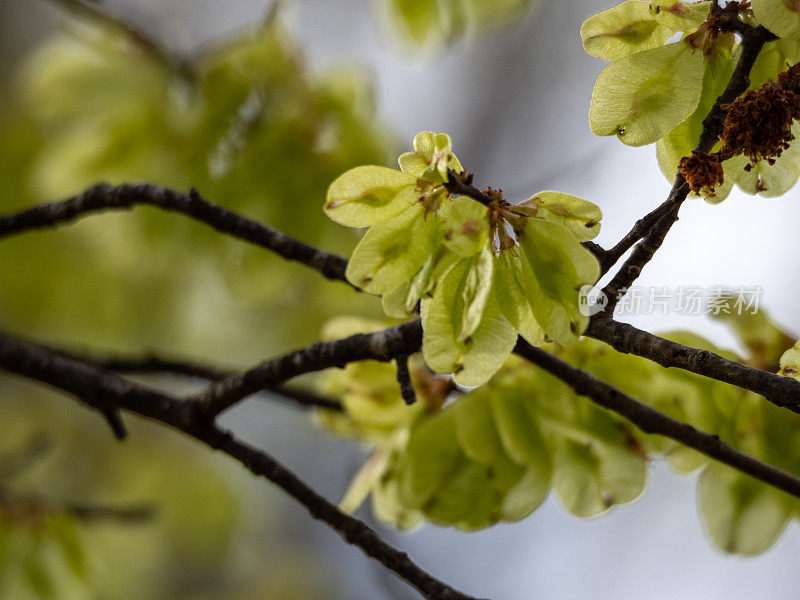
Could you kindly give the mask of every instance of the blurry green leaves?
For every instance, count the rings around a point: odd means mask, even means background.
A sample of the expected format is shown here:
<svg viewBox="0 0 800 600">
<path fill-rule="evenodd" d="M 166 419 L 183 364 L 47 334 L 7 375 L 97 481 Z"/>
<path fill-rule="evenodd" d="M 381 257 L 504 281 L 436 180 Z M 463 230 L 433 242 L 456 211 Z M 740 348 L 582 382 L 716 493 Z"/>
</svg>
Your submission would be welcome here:
<svg viewBox="0 0 800 600">
<path fill-rule="evenodd" d="M 355 479 L 363 491 L 364 471 L 372 471 L 371 489 L 374 503 L 377 493 L 392 494 L 403 520 L 399 525 L 404 528 L 423 519 L 437 524 L 471 530 L 486 527 L 501 521 L 519 521 L 535 510 L 553 487 L 568 510 L 580 517 L 602 513 L 614 504 L 630 501 L 642 492 L 647 474 L 643 452 L 630 442 L 621 421 L 582 398 L 575 397 L 552 377 L 534 372 L 519 359 L 512 359 L 487 385 L 461 395 L 443 409 L 430 404 L 377 445 Z M 376 477 L 374 471 L 380 462 L 382 475 Z"/>
<path fill-rule="evenodd" d="M 454 374 L 457 383 L 471 387 L 484 383 L 500 367 L 513 348 L 518 332 L 537 346 L 549 338 L 564 344 L 576 341 L 589 321 L 578 309 L 580 287 L 596 283 L 600 268 L 595 256 L 580 244 L 599 233 L 600 209 L 590 202 L 558 192 L 543 192 L 516 206 L 505 201 L 500 193 L 488 190 L 487 206 L 467 196 L 450 197 L 447 186 L 450 175 L 465 177 L 447 134 L 424 132 L 414 137 L 414 151 L 399 156 L 400 171 L 374 166 L 357 167 L 341 175 L 330 186 L 324 208 L 330 218 L 348 226 L 369 227 L 350 258 L 346 274 L 352 284 L 368 292 L 382 296 L 385 314 L 398 318 L 411 317 L 419 303 L 423 329 L 423 354 L 428 365 L 436 372 Z"/>
<path fill-rule="evenodd" d="M 412 357 L 409 366 L 409 372 L 420 400 L 409 407 L 399 394 L 395 365 L 376 361 L 361 361 L 348 364 L 344 369 L 327 370 L 317 386 L 326 397 L 338 398 L 342 402 L 343 412 L 319 411 L 316 415 L 321 424 L 333 432 L 353 438 L 372 443 L 382 440 L 395 431 L 405 428 L 422 411 L 429 406 L 438 408 L 453 385 L 450 381 L 431 374 L 417 357 Z M 323 340 L 337 339 L 358 333 L 369 333 L 385 328 L 384 322 L 354 317 L 336 317 L 327 323 L 323 331 Z"/>
<path fill-rule="evenodd" d="M 207 47 L 193 57 L 196 77 L 193 87 L 176 78 L 167 68 L 121 35 L 83 24 L 47 41 L 33 53 L 14 80 L 13 101 L 0 118 L 0 146 L 6 159 L 1 167 L 0 204 L 4 212 L 59 199 L 101 181 L 112 183 L 146 181 L 179 189 L 195 186 L 209 199 L 313 244 L 340 253 L 352 248 L 353 235 L 318 214 L 319 201 L 333 177 L 358 164 L 375 164 L 385 160 L 389 137 L 377 122 L 369 79 L 359 70 L 338 68 L 311 74 L 301 58 L 297 46 L 278 20 Z M 145 209 L 122 215 L 105 215 L 41 237 L 13 239 L 0 260 L 0 320 L 39 335 L 68 340 L 90 340 L 100 346 L 120 348 L 159 347 L 189 355 L 213 339 L 233 362 L 248 362 L 309 338 L 324 320 L 348 307 L 369 312 L 372 303 L 340 286 L 314 295 L 318 275 L 264 255 L 263 250 L 230 240 L 186 219 Z M 254 324 L 273 321 L 273 336 L 257 336 Z M 47 272 L 32 285 L 30 272 Z"/>
<path fill-rule="evenodd" d="M 725 552 L 747 555 L 758 555 L 770 548 L 786 527 L 792 515 L 790 503 L 780 493 L 766 487 L 757 481 L 724 465 L 713 463 L 704 470 L 700 478 L 698 499 L 700 510 L 708 535 L 719 548 Z"/>
<path fill-rule="evenodd" d="M 745 350 L 748 364 L 765 371 L 775 372 L 785 363 L 781 357 L 784 353 L 794 342 L 794 338 L 789 335 L 762 310 L 752 312 L 743 309 L 742 299 L 733 293 L 722 293 L 713 300 L 716 314 L 711 315 L 713 319 L 724 322 Z"/>
<path fill-rule="evenodd" d="M 25 104 L 27 112 L 37 119 L 45 134 L 45 142 L 32 175 L 33 188 L 40 197 L 55 198 L 71 193 L 99 180 L 119 180 L 132 171 L 147 171 L 154 179 L 183 186 L 184 180 L 176 175 L 184 170 L 174 150 L 182 146 L 188 115 L 169 96 L 170 73 L 147 55 L 130 51 L 125 39 L 100 30 L 80 29 L 81 38 L 64 36 L 54 38 L 36 51 L 20 78 L 20 101 Z"/>
<path fill-rule="evenodd" d="M 91 579 L 83 541 L 79 532 L 75 517 L 54 507 L 47 507 L 32 498 L 19 498 L 3 497 L 0 501 L 0 593 L 5 597 L 33 597 L 48 600 L 60 598 L 77 590 L 85 591 Z"/>
<path fill-rule="evenodd" d="M 417 51 L 437 49 L 461 39 L 471 32 L 476 30 L 510 22 L 524 13 L 535 0 L 378 0 L 384 7 L 388 16 L 392 33 L 399 33 L 410 48 Z"/>
<path fill-rule="evenodd" d="M 288 233 L 313 238 L 326 227 L 316 219 L 298 219 L 298 209 L 310 207 L 307 203 L 314 196 L 309 189 L 328 175 L 328 181 L 344 169 L 334 170 L 336 165 L 367 164 L 383 157 L 386 137 L 374 126 L 374 107 L 369 82 L 360 72 L 338 68 L 311 78 L 307 73 L 293 42 L 278 22 L 271 22 L 249 34 L 227 40 L 202 56 L 197 62 L 201 80 L 195 106 L 197 138 L 193 142 L 192 164 L 202 168 L 203 180 L 193 183 L 208 195 L 226 197 L 235 196 L 238 206 L 253 207 L 271 224 Z"/>
<path fill-rule="evenodd" d="M 703 472 L 700 482 L 699 506 L 709 535 L 714 543 L 722 550 L 747 555 L 760 554 L 774 544 L 789 522 L 800 515 L 800 504 L 797 499 L 722 465 L 711 463 Z M 739 402 L 727 408 L 732 411 L 720 432 L 721 437 L 752 456 L 793 474 L 800 474 L 800 444 L 795 433 L 800 425 L 800 417 L 776 406 L 751 393 L 739 393 Z"/>
<path fill-rule="evenodd" d="M 0 598 L 31 598 L 30 585 L 24 578 L 27 570 L 44 586 L 49 583 L 57 599 L 100 597 L 131 600 L 147 597 L 183 598 L 187 581 L 205 574 L 220 578 L 232 575 L 226 557 L 235 550 L 263 553 L 263 541 L 254 542 L 242 529 L 245 523 L 258 527 L 260 519 L 274 516 L 249 515 L 240 508 L 245 501 L 255 512 L 270 515 L 259 494 L 247 495 L 249 476 L 230 469 L 225 460 L 213 455 L 186 438 L 152 424 L 133 420 L 129 425 L 132 435 L 123 447 L 97 426 L 96 417 L 87 411 L 78 411 L 49 392 L 4 379 L 3 434 L 0 438 L 0 470 L 9 465 L 4 459 L 17 453 L 31 435 L 42 433 L 43 423 L 48 423 L 47 433 L 55 443 L 53 452 L 0 485 Z M 76 514 L 72 505 L 107 509 Z M 139 510 L 142 518 L 130 517 Z M 29 566 L 21 566 L 30 555 Z"/>
</svg>

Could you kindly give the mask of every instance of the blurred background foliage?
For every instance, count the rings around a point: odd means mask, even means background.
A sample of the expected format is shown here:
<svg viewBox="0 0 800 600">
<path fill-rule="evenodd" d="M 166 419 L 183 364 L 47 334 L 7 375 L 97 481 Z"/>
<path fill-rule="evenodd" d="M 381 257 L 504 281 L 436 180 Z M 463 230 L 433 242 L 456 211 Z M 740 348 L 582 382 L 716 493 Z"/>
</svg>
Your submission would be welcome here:
<svg viewBox="0 0 800 600">
<path fill-rule="evenodd" d="M 183 77 L 120 32 L 85 20 L 69 20 L 61 33 L 42 42 L 18 67 L 0 114 L 0 206 L 4 213 L 69 196 L 97 182 L 147 181 L 182 190 L 194 185 L 213 201 L 332 251 L 348 252 L 355 239 L 323 217 L 320 202 L 331 179 L 356 163 L 384 163 L 391 140 L 376 121 L 369 82 L 360 71 L 344 68 L 312 77 L 280 20 L 276 16 L 248 31 L 213 44 L 192 59 L 190 77 Z M 0 453 L 11 461 L 34 433 L 50 435 L 55 449 L 16 477 L 0 480 L 0 491 L 9 498 L 0 514 L 0 596 L 7 598 L 319 598 L 317 585 L 291 553 L 267 547 L 259 540 L 259 524 L 269 513 L 263 499 L 247 499 L 247 488 L 220 459 L 175 434 L 134 422 L 129 442 L 116 445 L 96 417 L 40 390 L 4 377 L 0 382 L 3 415 Z M 93 218 L 62 230 L 9 239 L 0 254 L 0 327 L 17 334 L 80 347 L 136 352 L 147 349 L 243 365 L 288 348 L 313 341 L 322 319 L 348 307 L 370 312 L 373 301 L 263 251 L 223 237 L 185 218 L 145 209 Z M 135 503 L 153 505 L 153 515 L 143 523 L 125 523 L 110 519 L 85 522 L 64 508 L 67 501 L 114 506 Z"/>
<path fill-rule="evenodd" d="M 208 199 L 331 251 L 349 254 L 358 235 L 325 219 L 321 209 L 326 187 L 340 173 L 357 164 L 389 164 L 401 147 L 377 113 L 369 75 L 354 67 L 311 70 L 278 12 L 243 31 L 199 47 L 181 69 L 162 61 L 116 28 L 99 26 L 94 20 L 63 17 L 61 29 L 48 38 L 34 29 L 35 47 L 22 58 L 0 65 L 7 81 L 0 88 L 0 211 L 4 213 L 69 196 L 97 182 L 146 181 L 180 189 L 195 187 Z M 98 416 L 38 386 L 0 376 L 0 598 L 131 599 L 145 597 L 164 600 L 350 598 L 375 596 L 362 580 L 348 592 L 335 562 L 307 567 L 314 539 L 298 531 L 263 482 L 251 479 L 239 467 L 178 435 L 130 418 L 131 437 L 123 446 L 115 442 Z M 67 347 L 137 353 L 151 350 L 237 366 L 319 339 L 321 325 L 336 314 L 381 315 L 377 301 L 184 218 L 148 207 L 91 217 L 69 227 L 4 240 L 0 260 L 0 329 Z M 518 20 L 533 3 L 529 0 L 374 0 L 372 8 L 385 18 L 383 30 L 413 56 L 436 57 L 436 51 L 479 30 Z M 712 541 L 725 550 L 755 554 L 771 544 L 798 510 L 784 498 L 724 469 L 708 468 L 700 482 L 701 505 L 727 507 L 704 516 Z M 797 423 L 748 394 L 735 400 L 740 414 L 720 436 L 775 464 L 797 472 L 793 453 L 780 454 Z M 383 439 L 405 407 L 399 406 L 392 374 L 368 364 L 340 372 L 327 381 L 328 393 L 340 393 L 342 384 L 364 370 L 390 399 L 380 415 L 367 415 L 370 442 Z M 779 353 L 792 343 L 773 324 L 732 322 L 751 364 L 775 370 Z M 686 382 L 670 381 L 656 400 L 666 412 L 715 428 L 706 414 L 691 414 L 705 388 L 684 403 L 673 403 L 673 390 L 685 390 Z M 639 388 L 621 374 L 614 357 L 583 357 L 567 356 L 604 375 L 641 398 L 649 397 L 651 379 Z M 146 509 L 143 519 L 89 518 L 74 511 L 76 506 Z M 686 472 L 702 464 L 694 455 L 648 439 L 647 451 L 667 453 L 673 465 Z M 772 528 L 748 537 L 758 503 L 772 509 Z M 400 523 L 395 490 L 389 489 L 378 517 Z M 318 447 L 306 437 L 293 440 L 298 454 L 312 454 Z M 352 436 L 352 423 L 334 418 L 327 425 Z M 48 450 L 26 459 L 35 440 L 45 440 Z M 188 382 L 157 381 L 185 392 Z M 591 506 L 595 513 L 606 508 L 601 494 Z M 266 418 L 279 422 L 282 417 L 270 406 Z M 624 369 L 642 368 L 627 356 Z M 306 461 L 325 463 L 318 453 Z"/>
<path fill-rule="evenodd" d="M 327 250 L 349 254 L 358 235 L 325 219 L 321 209 L 326 187 L 338 174 L 357 164 L 386 164 L 395 149 L 393 136 L 378 119 L 369 77 L 358 68 L 338 67 L 311 74 L 275 3 L 261 23 L 198 48 L 183 65 L 172 64 L 121 29 L 92 18 L 75 18 L 65 11 L 59 32 L 39 38 L 31 51 L 3 69 L 9 75 L 0 95 L 0 209 L 4 213 L 70 196 L 95 183 L 144 181 L 183 190 L 194 187 L 210 200 Z M 303 569 L 303 549 L 263 541 L 270 526 L 270 500 L 260 493 L 262 486 L 205 449 L 160 428 L 131 419 L 131 437 L 123 446 L 114 442 L 98 417 L 40 388 L 3 376 L 0 386 L 0 598 L 11 598 L 296 599 L 340 595 L 327 572 Z M 324 320 L 342 311 L 378 315 L 381 307 L 372 299 L 246 244 L 225 237 L 186 218 L 147 208 L 90 218 L 69 227 L 4 240 L 0 260 L 0 329 L 70 347 L 136 353 L 149 350 L 235 365 L 246 365 L 275 353 L 314 341 Z M 488 19 L 489 2 L 391 2 L 376 4 L 407 46 L 431 50 L 462 37 L 482 20 L 495 24 L 521 15 L 529 0 L 507 2 Z M 147 508 L 142 518 L 90 517 L 76 512 L 75 506 L 98 506 L 113 512 L 133 505 Z M 44 436 L 49 450 L 28 458 L 30 442 Z"/>
<path fill-rule="evenodd" d="M 4 111 L 3 154 L 14 158 L 3 163 L 4 209 L 9 210 L 74 194 L 97 182 L 146 181 L 179 189 L 196 186 L 210 200 L 273 226 L 303 240 L 338 252 L 347 252 L 354 239 L 321 216 L 320 201 L 330 180 L 356 163 L 385 163 L 388 139 L 376 124 L 368 82 L 356 71 L 346 69 L 310 78 L 288 35 L 276 19 L 206 50 L 193 61 L 195 75 L 188 82 L 120 35 L 80 23 L 38 48 L 18 73 L 17 102 Z M 320 294 L 318 277 L 238 241 L 228 239 L 183 217 L 138 208 L 133 214 L 106 215 L 54 233 L 10 240 L 0 266 L 4 325 L 58 340 L 90 339 L 94 344 L 126 350 L 149 346 L 172 352 L 226 357 L 237 364 L 313 339 L 321 317 L 353 303 L 368 311 L 372 303 L 333 283 Z M 46 268 L 49 276 L 32 291 L 30 274 Z M 269 331 L 269 335 L 242 341 L 241 331 Z"/>
</svg>

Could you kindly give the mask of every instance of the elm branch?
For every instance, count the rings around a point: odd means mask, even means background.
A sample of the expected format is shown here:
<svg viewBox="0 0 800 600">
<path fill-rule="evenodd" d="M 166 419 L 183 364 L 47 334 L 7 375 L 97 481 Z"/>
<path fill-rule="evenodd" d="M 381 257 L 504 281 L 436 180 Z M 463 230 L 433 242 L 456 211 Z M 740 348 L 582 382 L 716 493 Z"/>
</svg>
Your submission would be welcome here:
<svg viewBox="0 0 800 600">
<path fill-rule="evenodd" d="M 676 420 L 636 400 L 590 374 L 567 363 L 554 355 L 520 340 L 515 348 L 516 353 L 562 380 L 577 394 L 587 397 L 595 403 L 624 417 L 646 433 L 663 435 L 747 474 L 762 482 L 784 491 L 796 497 L 800 497 L 800 478 L 762 462 L 727 445 L 716 435 L 698 430 L 688 424 Z"/>
<path fill-rule="evenodd" d="M 667 234 L 678 218 L 678 213 L 689 192 L 689 187 L 683 175 L 678 173 L 667 200 L 655 212 L 659 218 L 653 223 L 653 213 L 644 218 L 649 222 L 634 226 L 635 235 L 629 234 L 616 246 L 611 251 L 611 259 L 619 259 L 630 246 L 625 245 L 635 241 L 634 237 L 643 231 L 645 226 L 649 226 L 648 231 L 616 274 L 603 290 L 609 302 L 605 310 L 612 316 L 617 302 L 639 276 L 646 265 L 661 246 Z M 761 50 L 766 42 L 773 40 L 775 36 L 763 26 L 749 29 L 742 34 L 742 53 L 727 86 L 703 121 L 701 135 L 695 149 L 700 152 L 709 152 L 716 143 L 723 129 L 727 106 L 748 89 L 750 83 L 749 74 Z"/>
<path fill-rule="evenodd" d="M 115 407 L 161 422 L 229 455 L 256 475 L 268 479 L 305 506 L 313 517 L 326 523 L 341 535 L 347 542 L 356 546 L 417 589 L 426 598 L 433 600 L 474 600 L 433 577 L 418 566 L 405 554 L 388 544 L 363 522 L 344 513 L 313 490 L 269 454 L 239 441 L 229 433 L 221 430 L 208 418 L 198 400 L 180 398 L 128 380 L 117 375 L 71 358 L 40 345 L 22 341 L 0 333 L 0 367 L 8 372 L 39 381 L 74 396 L 84 403 L 96 409 Z M 373 334 L 377 339 L 386 340 L 386 335 Z"/>
<path fill-rule="evenodd" d="M 197 397 L 207 415 L 216 415 L 236 404 L 244 398 L 263 389 L 273 387 L 299 375 L 332 367 L 342 367 L 351 362 L 370 359 L 387 362 L 398 357 L 407 356 L 420 350 L 422 335 L 421 321 L 417 320 L 369 334 L 357 334 L 336 341 L 315 343 L 302 349 L 291 352 L 264 362 L 242 373 L 225 378 L 214 383 Z"/>
<path fill-rule="evenodd" d="M 657 363 L 664 367 L 675 367 L 755 392 L 774 404 L 800 414 L 800 381 L 758 369 L 729 360 L 709 351 L 686 346 L 660 337 L 627 324 L 604 318 L 592 320 L 586 332 L 587 336 L 603 341 L 619 352 L 634 354 Z"/>
<path fill-rule="evenodd" d="M 473 185 L 471 175 L 464 177 L 460 174 L 456 173 L 453 169 L 448 169 L 448 181 L 445 186 L 450 194 L 467 196 L 480 203 L 488 208 L 492 205 L 496 203 L 496 199 L 490 196 Z M 594 254 L 602 266 L 607 261 L 606 256 L 606 251 L 597 243 L 590 241 L 585 241 L 580 244 Z M 509 210 L 513 211 L 513 205 L 508 205 Z M 519 213 L 514 213 L 523 216 Z"/>
<path fill-rule="evenodd" d="M 166 357 L 151 353 L 138 356 L 104 355 L 96 353 L 82 353 L 71 350 L 57 349 L 61 354 L 82 362 L 116 373 L 152 375 L 161 374 L 216 381 L 235 375 L 236 371 L 179 358 Z M 280 385 L 263 390 L 305 408 L 320 408 L 341 411 L 343 407 L 338 400 L 318 395 L 308 390 Z"/>
<path fill-rule="evenodd" d="M 87 215 L 108 210 L 130 209 L 138 205 L 148 205 L 183 214 L 204 223 L 221 232 L 273 251 L 287 260 L 299 262 L 319 272 L 328 279 L 345 281 L 346 259 L 338 255 L 325 252 L 288 236 L 274 229 L 216 205 L 201 197 L 195 189 L 185 193 L 150 184 L 127 184 L 116 186 L 99 184 L 63 201 L 42 205 L 10 215 L 0 216 L 0 239 L 16 234 L 65 224 Z"/>
</svg>

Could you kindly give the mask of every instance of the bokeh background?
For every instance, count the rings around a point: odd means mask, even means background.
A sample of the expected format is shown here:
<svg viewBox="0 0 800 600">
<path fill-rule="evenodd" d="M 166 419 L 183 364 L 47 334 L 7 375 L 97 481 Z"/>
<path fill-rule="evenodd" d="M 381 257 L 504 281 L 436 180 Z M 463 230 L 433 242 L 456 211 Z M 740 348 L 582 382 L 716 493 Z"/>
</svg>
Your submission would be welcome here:
<svg viewBox="0 0 800 600">
<path fill-rule="evenodd" d="M 97 181 L 146 180 L 182 188 L 195 185 L 208 197 L 328 249 L 345 252 L 356 243 L 352 233 L 325 222 L 321 209 L 325 187 L 339 172 L 359 163 L 387 163 L 421 130 L 448 131 L 463 165 L 476 172 L 478 185 L 500 187 L 515 201 L 550 188 L 591 199 L 605 211 L 599 244 L 612 245 L 644 214 L 664 200 L 671 184 L 659 172 L 653 147 L 627 148 L 614 139 L 592 137 L 587 118 L 592 86 L 604 63 L 583 53 L 577 31 L 583 19 L 614 4 L 582 0 L 542 0 L 510 22 L 423 52 L 411 50 L 376 0 L 301 0 L 285 3 L 264 45 L 221 48 L 215 41 L 262 23 L 271 5 L 256 0 L 107 0 L 102 4 L 143 28 L 178 55 L 205 55 L 200 68 L 213 75 L 200 92 L 175 88 L 147 59 L 120 52 L 118 38 L 98 38 L 96 29 L 49 0 L 0 0 L 0 211 L 68 196 Z M 97 417 L 71 401 L 19 380 L 1 378 L 0 383 L 0 459 L 12 457 L 34 437 L 48 440 L 52 450 L 3 486 L 53 501 L 153 505 L 154 517 L 138 523 L 80 523 L 75 534 L 87 565 L 84 570 L 64 566 L 60 536 L 0 534 L 0 592 L 13 599 L 48 594 L 56 598 L 283 598 L 402 599 L 416 594 L 338 538 L 278 491 L 238 467 L 169 431 L 131 419 L 132 439 L 117 445 Z M 325 319 L 340 313 L 379 315 L 377 302 L 173 215 L 140 208 L 133 213 L 98 216 L 68 228 L 5 240 L 0 247 L 0 327 L 15 334 L 76 348 L 127 352 L 158 351 L 239 367 L 315 340 Z M 440 578 L 480 598 L 708 598 L 795 597 L 800 534 L 793 524 L 774 548 L 755 559 L 723 555 L 709 544 L 696 515 L 694 478 L 677 476 L 656 460 L 647 491 L 639 500 L 589 522 L 568 515 L 553 497 L 522 523 L 469 534 L 427 526 L 405 535 L 374 522 L 376 528 Z M 761 306 L 789 331 L 800 332 L 794 257 L 800 255 L 800 191 L 774 200 L 735 193 L 718 207 L 693 199 L 639 282 L 644 286 L 762 287 Z M 338 500 L 366 451 L 321 431 L 303 411 L 257 396 L 224 417 L 224 423 L 247 440 L 267 449 L 328 497 Z M 736 345 L 726 330 L 706 317 L 655 313 L 629 318 L 649 331 L 689 327 L 724 345 Z M 244 92 L 224 66 L 225 52 L 241 52 L 267 91 L 254 99 L 261 116 L 254 121 L 240 111 Z M 160 379 L 154 382 L 180 390 L 199 388 L 203 383 Z M 194 93 L 201 94 L 203 108 L 195 110 Z M 372 523 L 368 505 L 358 515 Z"/>
</svg>

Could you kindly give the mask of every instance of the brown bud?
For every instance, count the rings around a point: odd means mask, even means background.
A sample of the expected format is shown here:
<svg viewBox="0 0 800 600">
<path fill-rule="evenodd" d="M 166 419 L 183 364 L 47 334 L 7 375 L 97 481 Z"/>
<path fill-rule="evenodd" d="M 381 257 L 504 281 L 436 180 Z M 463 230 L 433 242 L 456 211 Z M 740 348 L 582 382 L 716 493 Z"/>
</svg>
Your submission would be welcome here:
<svg viewBox="0 0 800 600">
<path fill-rule="evenodd" d="M 708 196 L 714 196 L 714 192 L 716 187 L 724 182 L 724 173 L 718 154 L 709 154 L 693 151 L 691 156 L 682 158 L 679 164 L 678 170 L 686 180 L 690 187 L 691 191 L 699 195 Z"/>
<path fill-rule="evenodd" d="M 757 90 L 750 90 L 732 103 L 729 107 L 725 122 L 725 128 L 720 138 L 722 142 L 722 154 L 727 157 L 742 154 L 750 158 L 754 163 L 764 159 L 774 159 L 780 156 L 794 138 L 792 131 L 793 118 L 800 113 L 797 94 L 783 90 L 781 85 L 767 83 Z M 790 81 L 791 76 L 787 75 L 783 81 Z"/>
</svg>

